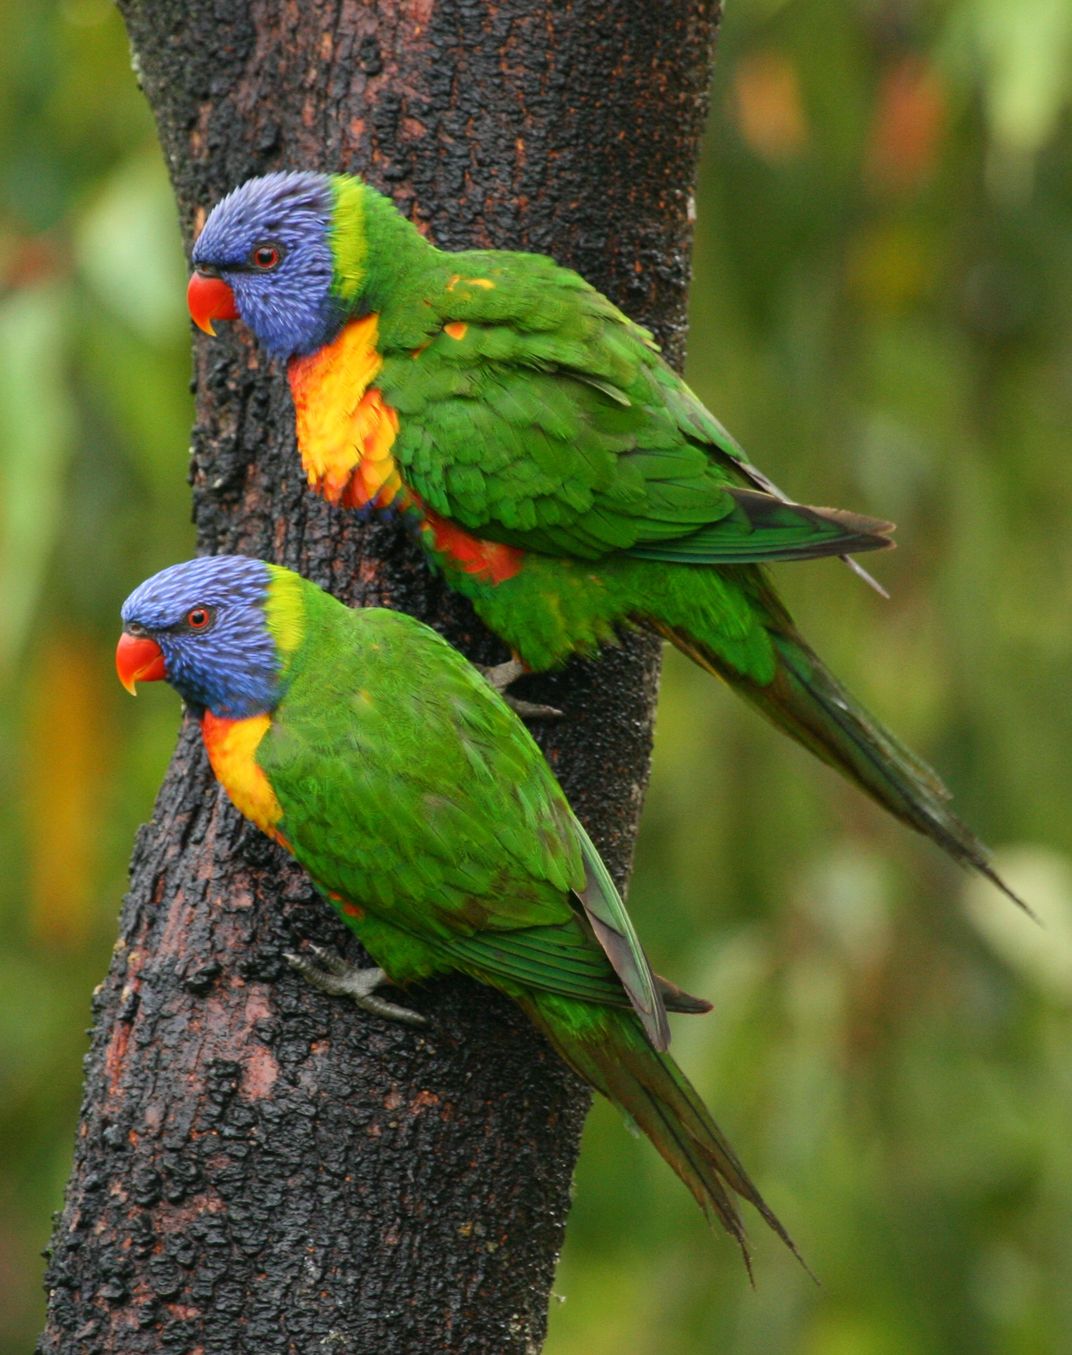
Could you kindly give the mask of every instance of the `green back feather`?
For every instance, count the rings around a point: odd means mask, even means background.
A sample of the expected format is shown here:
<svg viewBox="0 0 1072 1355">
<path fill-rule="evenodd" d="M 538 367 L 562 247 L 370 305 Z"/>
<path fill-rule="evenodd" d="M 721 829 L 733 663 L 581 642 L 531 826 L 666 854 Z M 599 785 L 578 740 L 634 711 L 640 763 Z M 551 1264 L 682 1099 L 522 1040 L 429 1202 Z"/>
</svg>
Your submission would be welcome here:
<svg viewBox="0 0 1072 1355">
<path fill-rule="evenodd" d="M 529 733 L 475 669 L 431 629 L 403 614 L 377 609 L 352 611 L 299 579 L 305 635 L 289 659 L 286 690 L 257 756 L 285 812 L 279 828 L 321 889 L 355 903 L 395 930 L 390 970 L 397 978 L 438 968 L 460 968 L 507 990 L 538 986 L 583 1001 L 634 1005 L 652 1041 L 663 1048 L 668 1038 L 659 990 L 617 892 Z"/>
</svg>

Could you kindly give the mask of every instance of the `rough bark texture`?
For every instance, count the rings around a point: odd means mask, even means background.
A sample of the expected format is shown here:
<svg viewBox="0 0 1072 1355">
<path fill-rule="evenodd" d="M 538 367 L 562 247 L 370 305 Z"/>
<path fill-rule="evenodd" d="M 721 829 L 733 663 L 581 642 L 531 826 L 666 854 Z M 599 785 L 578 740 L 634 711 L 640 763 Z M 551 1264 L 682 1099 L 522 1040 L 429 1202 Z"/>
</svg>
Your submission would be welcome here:
<svg viewBox="0 0 1072 1355">
<path fill-rule="evenodd" d="M 278 848 L 244 825 L 213 783 L 196 730 L 187 720 L 152 820 L 139 834 L 112 967 L 97 995 L 75 1164 L 49 1267 L 50 1312 L 41 1352 L 377 1352 L 530 1352 L 540 1349 L 587 1094 L 508 1002 L 461 979 L 430 984 L 407 999 L 432 1019 L 426 1034 L 371 1018 L 307 989 L 279 960 L 307 936 L 357 951 Z M 446 247 L 485 245 L 541 249 L 582 271 L 681 357 L 688 267 L 689 205 L 718 6 L 710 0 L 406 0 L 121 0 L 139 74 L 156 116 L 188 243 L 209 205 L 244 177 L 279 167 L 347 168 L 368 175 Z M 504 657 L 461 602 L 445 594 L 408 536 L 391 523 L 362 524 L 309 496 L 299 473 L 286 383 L 236 326 L 214 341 L 197 338 L 192 483 L 201 550 L 255 553 L 293 566 L 355 603 L 385 602 L 431 620 L 474 658 Z M 619 652 L 528 685 L 528 694 L 562 707 L 567 719 L 539 731 L 549 758 L 619 880 L 625 879 L 647 769 L 658 654 L 652 641 L 633 637 Z"/>
</svg>

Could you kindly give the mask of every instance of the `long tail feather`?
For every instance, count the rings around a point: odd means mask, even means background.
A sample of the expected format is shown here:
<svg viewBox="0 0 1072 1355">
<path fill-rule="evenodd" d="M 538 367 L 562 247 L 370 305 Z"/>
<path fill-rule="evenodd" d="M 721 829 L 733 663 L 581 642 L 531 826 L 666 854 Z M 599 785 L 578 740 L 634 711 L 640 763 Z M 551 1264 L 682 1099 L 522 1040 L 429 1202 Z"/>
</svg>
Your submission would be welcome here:
<svg viewBox="0 0 1072 1355">
<path fill-rule="evenodd" d="M 933 770 L 878 722 L 841 684 L 797 633 L 788 625 L 771 633 L 779 663 L 773 682 L 762 685 L 744 676 L 700 641 L 682 631 L 663 627 L 662 632 L 697 663 L 724 679 L 775 724 L 859 786 L 895 816 L 933 840 L 956 861 L 981 873 L 1033 918 L 1033 911 L 994 870 L 988 848 L 949 807 L 950 792 Z"/>
<path fill-rule="evenodd" d="M 631 1117 L 691 1192 L 709 1219 L 717 1218 L 739 1246 L 751 1277 L 751 1264 L 745 1227 L 732 1196 L 748 1200 L 803 1264 L 803 1259 L 789 1234 L 758 1191 L 700 1097 L 671 1057 L 649 1047 L 632 1013 L 600 1008 L 597 1031 L 580 1034 L 572 1022 L 567 1030 L 554 1001 L 536 993 L 522 1003 L 574 1071 Z"/>
</svg>

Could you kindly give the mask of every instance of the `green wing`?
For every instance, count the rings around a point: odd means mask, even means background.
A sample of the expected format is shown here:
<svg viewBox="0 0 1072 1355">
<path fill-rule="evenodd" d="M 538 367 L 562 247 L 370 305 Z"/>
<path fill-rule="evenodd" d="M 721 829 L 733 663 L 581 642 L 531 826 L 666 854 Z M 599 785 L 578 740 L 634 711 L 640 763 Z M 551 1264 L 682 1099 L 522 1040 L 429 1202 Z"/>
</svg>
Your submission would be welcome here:
<svg viewBox="0 0 1072 1355">
<path fill-rule="evenodd" d="M 384 322 L 385 362 L 377 382 L 401 419 L 393 450 L 404 479 L 432 509 L 477 535 L 543 553 L 593 559 L 618 551 L 649 558 L 704 563 L 734 563 L 841 553 L 886 547 L 889 524 L 851 514 L 790 504 L 746 461 L 740 448 L 659 356 L 648 335 L 575 274 L 537 256 L 494 253 L 453 256 L 456 268 L 481 275 L 491 288 L 454 281 L 451 290 L 432 290 L 423 301 L 435 327 L 418 348 L 391 349 L 391 323 Z"/>
<path fill-rule="evenodd" d="M 664 1048 L 668 1037 L 660 990 L 613 884 L 528 731 L 470 664 L 429 628 L 403 614 L 376 609 L 353 612 L 311 588 L 306 595 L 312 635 L 291 662 L 287 692 L 256 755 L 285 812 L 280 828 L 296 856 L 326 893 L 339 895 L 485 981 L 542 989 L 587 1001 L 635 1007 L 653 1043 Z"/>
</svg>

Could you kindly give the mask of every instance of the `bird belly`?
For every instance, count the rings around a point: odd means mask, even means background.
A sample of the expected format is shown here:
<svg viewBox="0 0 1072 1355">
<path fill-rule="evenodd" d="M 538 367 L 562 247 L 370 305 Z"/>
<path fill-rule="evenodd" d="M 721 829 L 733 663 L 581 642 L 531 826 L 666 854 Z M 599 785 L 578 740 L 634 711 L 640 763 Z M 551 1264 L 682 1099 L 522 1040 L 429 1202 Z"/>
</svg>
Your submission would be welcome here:
<svg viewBox="0 0 1072 1355">
<path fill-rule="evenodd" d="M 474 569 L 449 550 L 443 549 L 443 535 L 423 530 L 422 541 L 436 565 L 441 569 L 450 586 L 469 600 L 485 625 L 505 642 L 533 672 L 559 667 L 573 654 L 593 655 L 605 644 L 614 642 L 621 626 L 630 624 L 630 594 L 619 587 L 618 570 L 611 560 L 595 562 L 553 557 L 487 542 L 476 542 L 481 548 L 511 552 L 498 560 L 499 578 L 491 568 Z"/>
<path fill-rule="evenodd" d="M 559 667 L 573 654 L 592 656 L 626 629 L 636 626 L 657 631 L 702 664 L 692 645 L 709 648 L 737 672 L 763 684 L 773 677 L 771 642 L 749 590 L 750 568 L 734 570 L 629 559 L 614 554 L 592 562 L 524 551 L 520 570 L 498 584 L 459 569 L 447 556 L 432 554 L 453 589 L 466 596 L 485 625 L 502 639 L 533 672 Z"/>
<path fill-rule="evenodd" d="M 472 577 L 476 582 L 498 585 L 515 576 L 522 568 L 525 561 L 525 552 L 518 548 L 477 537 L 427 507 L 414 493 L 411 500 L 419 510 L 422 539 L 429 553 L 440 563 L 448 574 L 461 573 Z"/>
</svg>

